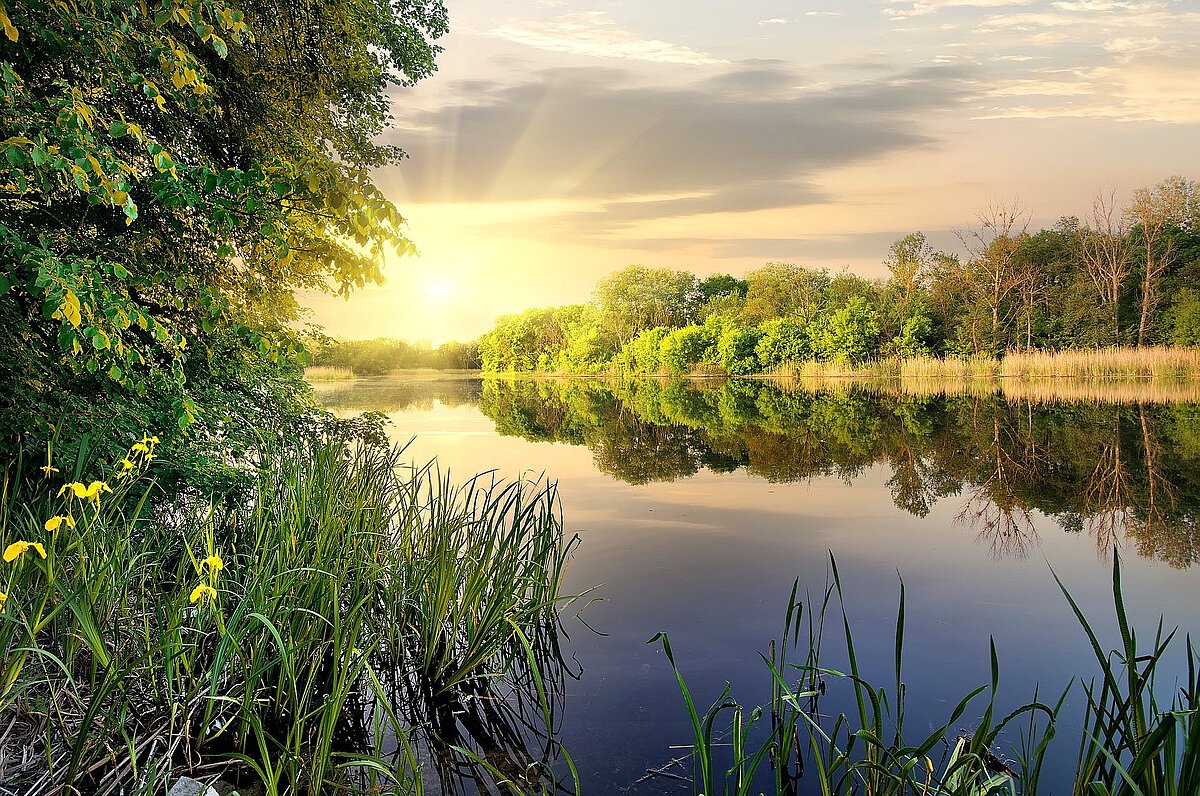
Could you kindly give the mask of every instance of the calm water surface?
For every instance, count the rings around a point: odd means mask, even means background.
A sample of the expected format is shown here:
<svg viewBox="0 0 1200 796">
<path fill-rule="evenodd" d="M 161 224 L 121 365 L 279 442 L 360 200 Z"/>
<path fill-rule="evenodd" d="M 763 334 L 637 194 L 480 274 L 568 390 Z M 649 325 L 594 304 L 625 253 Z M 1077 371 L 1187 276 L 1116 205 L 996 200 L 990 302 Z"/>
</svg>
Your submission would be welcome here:
<svg viewBox="0 0 1200 796">
<path fill-rule="evenodd" d="M 757 654 L 780 635 L 792 583 L 818 596 L 828 583 L 830 550 L 836 557 L 865 674 L 882 685 L 891 681 L 899 577 L 907 588 L 905 664 L 910 728 L 929 730 L 945 721 L 960 697 L 989 680 L 989 637 L 1000 652 L 1002 708 L 1028 702 L 1037 683 L 1051 702 L 1071 679 L 1095 672 L 1091 651 L 1050 572 L 1055 570 L 1112 645 L 1111 549 L 1120 547 L 1130 616 L 1149 639 L 1160 616 L 1183 633 L 1200 629 L 1200 405 L 1182 403 L 1050 402 L 988 394 L 950 396 L 887 393 L 846 386 L 815 391 L 760 382 L 605 384 L 589 380 L 501 381 L 424 376 L 320 386 L 322 401 L 339 412 L 383 411 L 396 441 L 415 437 L 409 451 L 418 461 L 433 457 L 462 478 L 490 468 L 507 477 L 544 474 L 558 482 L 566 525 L 583 539 L 567 574 L 566 594 L 597 589 L 563 615 L 564 670 L 555 674 L 555 731 L 578 768 L 585 794 L 689 792 L 688 782 L 647 771 L 690 772 L 672 760 L 686 756 L 692 733 L 670 666 L 651 636 L 665 630 L 698 703 L 714 700 L 727 681 L 742 704 L 757 704 L 767 696 L 770 680 Z M 1068 700 L 1047 792 L 1067 793 L 1078 737 L 1070 730 L 1081 696 L 1077 689 Z M 850 710 L 845 694 L 832 691 L 824 711 Z M 825 664 L 844 668 L 833 632 Z M 470 794 L 477 786 L 464 782 L 453 789 Z M 970 711 L 959 730 L 971 732 Z"/>
</svg>

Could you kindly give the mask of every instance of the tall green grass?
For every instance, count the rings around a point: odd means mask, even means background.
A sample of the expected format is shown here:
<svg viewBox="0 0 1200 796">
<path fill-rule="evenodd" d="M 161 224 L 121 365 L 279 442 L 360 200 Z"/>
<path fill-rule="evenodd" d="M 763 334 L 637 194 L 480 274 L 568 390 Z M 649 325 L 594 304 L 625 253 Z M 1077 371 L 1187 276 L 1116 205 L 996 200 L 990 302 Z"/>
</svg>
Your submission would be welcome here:
<svg viewBox="0 0 1200 796">
<path fill-rule="evenodd" d="M 405 465 L 401 449 L 319 443 L 276 452 L 264 462 L 253 494 L 214 503 L 194 496 L 155 499 L 151 441 L 144 440 L 117 469 L 95 476 L 113 489 L 85 499 L 57 492 L 64 479 L 53 471 L 38 485 L 5 483 L 0 508 L 0 541 L 41 543 L 46 557 L 31 547 L 0 567 L 5 598 L 0 619 L 0 722 L 9 725 L 3 740 L 22 753 L 1 755 L 0 781 L 29 795 L 74 789 L 101 794 L 157 792 L 179 774 L 225 779 L 272 794 L 358 791 L 419 793 L 424 785 L 413 740 L 429 728 L 418 725 L 425 713 L 400 700 L 411 692 L 388 686 L 404 679 L 441 704 L 520 685 L 540 666 L 552 668 L 561 576 L 574 541 L 564 538 L 554 485 L 476 477 L 460 485 L 435 467 Z M 84 482 L 85 466 L 77 463 L 69 480 Z"/>
<path fill-rule="evenodd" d="M 989 796 L 996 794 L 1038 795 L 1060 712 L 1073 686 L 1067 686 L 1053 706 L 1037 698 L 1002 716 L 995 709 L 1000 674 L 999 657 L 991 644 L 991 680 L 962 698 L 940 727 L 915 733 L 905 722 L 906 690 L 903 674 L 905 592 L 901 582 L 894 646 L 894 681 L 885 687 L 868 681 L 860 667 L 836 563 L 831 557 L 832 581 L 815 607 L 797 601 L 798 582 L 789 601 L 782 646 L 773 644 L 763 659 L 772 679 L 769 705 L 747 709 L 729 696 L 729 686 L 707 710 L 699 711 L 664 634 L 656 636 L 674 670 L 693 728 L 693 793 L 709 795 L 771 793 L 783 796 L 802 792 L 832 796 L 867 794 L 877 796 Z M 1095 652 L 1099 677 L 1080 685 L 1086 698 L 1084 725 L 1079 739 L 1074 791 L 1075 796 L 1177 796 L 1200 793 L 1200 705 L 1200 659 L 1189 638 L 1186 645 L 1187 674 L 1168 706 L 1161 704 L 1155 676 L 1173 637 L 1159 626 L 1149 649 L 1140 649 L 1124 608 L 1119 557 L 1114 554 L 1113 597 L 1122 647 L 1106 654 L 1090 621 L 1059 582 Z M 847 655 L 844 671 L 821 664 L 821 640 L 827 615 L 836 606 Z M 833 717 L 819 711 L 829 682 L 848 682 L 854 708 Z M 1015 728 L 1020 740 L 1017 748 L 998 749 L 1002 732 Z M 950 729 L 970 718 L 974 727 L 970 734 L 955 736 Z M 788 661 L 788 650 L 803 652 L 803 662 Z M 756 727 L 767 715 L 770 728 Z M 806 644 L 801 641 L 803 627 L 808 627 Z"/>
</svg>

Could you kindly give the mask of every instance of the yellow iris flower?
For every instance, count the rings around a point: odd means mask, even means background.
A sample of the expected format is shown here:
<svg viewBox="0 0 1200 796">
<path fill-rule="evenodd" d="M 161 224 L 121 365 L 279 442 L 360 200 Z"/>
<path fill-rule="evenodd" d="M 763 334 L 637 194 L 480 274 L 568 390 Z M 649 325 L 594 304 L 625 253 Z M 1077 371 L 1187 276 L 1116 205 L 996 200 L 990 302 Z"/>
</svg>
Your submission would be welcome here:
<svg viewBox="0 0 1200 796">
<path fill-rule="evenodd" d="M 42 559 L 46 559 L 46 553 L 42 544 L 38 542 L 31 543 L 23 540 L 19 540 L 7 546 L 3 554 L 3 560 L 6 562 L 12 562 L 22 555 L 28 550 L 32 548 L 39 554 Z"/>
<path fill-rule="evenodd" d="M 196 603 L 200 601 L 215 599 L 218 593 L 214 588 L 206 584 L 202 583 L 193 588 L 189 598 L 191 603 Z"/>
<path fill-rule="evenodd" d="M 62 485 L 58 493 L 58 497 L 61 497 L 69 491 L 77 498 L 85 498 L 87 491 L 87 486 L 79 482 L 73 482 Z"/>
<path fill-rule="evenodd" d="M 74 528 L 76 525 L 75 519 L 70 515 L 61 515 L 52 517 L 45 522 L 44 529 L 48 531 L 55 531 L 65 522 L 70 528 Z"/>
<path fill-rule="evenodd" d="M 2 608 L 6 601 L 8 596 L 6 592 L 0 590 L 0 608 Z"/>
<path fill-rule="evenodd" d="M 220 556 L 214 553 L 200 562 L 201 569 L 202 571 L 206 565 L 209 569 L 210 573 L 215 574 L 220 572 L 223 568 L 223 562 Z"/>
<path fill-rule="evenodd" d="M 58 494 L 59 498 L 69 491 L 75 498 L 96 501 L 98 502 L 100 494 L 106 492 L 111 493 L 112 490 L 105 481 L 92 481 L 88 486 L 80 482 L 74 482 L 66 484 L 59 490 Z"/>
</svg>

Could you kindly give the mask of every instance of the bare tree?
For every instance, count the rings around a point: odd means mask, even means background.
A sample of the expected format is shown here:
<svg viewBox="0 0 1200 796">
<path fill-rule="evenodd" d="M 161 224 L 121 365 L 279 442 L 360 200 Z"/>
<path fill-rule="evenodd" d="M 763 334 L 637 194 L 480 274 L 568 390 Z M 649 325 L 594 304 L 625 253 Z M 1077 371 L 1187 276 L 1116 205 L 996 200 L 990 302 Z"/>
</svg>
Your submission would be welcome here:
<svg viewBox="0 0 1200 796">
<path fill-rule="evenodd" d="M 1151 188 L 1140 188 L 1135 191 L 1131 205 L 1125 211 L 1126 217 L 1140 228 L 1142 252 L 1142 295 L 1138 333 L 1138 346 L 1146 344 L 1153 312 L 1157 303 L 1159 277 L 1171 264 L 1175 255 L 1173 238 L 1167 234 L 1171 225 L 1187 223 L 1195 213 L 1200 186 L 1182 177 L 1170 177 Z"/>
<path fill-rule="evenodd" d="M 1026 236 L 1029 222 L 1029 214 L 1016 199 L 1006 203 L 991 203 L 986 211 L 978 215 L 978 227 L 957 234 L 970 256 L 970 264 L 977 274 L 978 287 L 991 315 L 992 346 L 998 348 L 1000 341 L 1000 331 L 1005 300 L 1021 285 L 1023 278 L 1018 251 L 1022 240 Z"/>
<path fill-rule="evenodd" d="M 1120 293 L 1132 268 L 1131 245 L 1125 220 L 1117 211 L 1115 191 L 1111 191 L 1107 194 L 1098 194 L 1094 200 L 1091 219 L 1079 233 L 1079 256 L 1103 303 L 1110 308 L 1114 343 L 1120 342 L 1119 303 Z"/>
</svg>

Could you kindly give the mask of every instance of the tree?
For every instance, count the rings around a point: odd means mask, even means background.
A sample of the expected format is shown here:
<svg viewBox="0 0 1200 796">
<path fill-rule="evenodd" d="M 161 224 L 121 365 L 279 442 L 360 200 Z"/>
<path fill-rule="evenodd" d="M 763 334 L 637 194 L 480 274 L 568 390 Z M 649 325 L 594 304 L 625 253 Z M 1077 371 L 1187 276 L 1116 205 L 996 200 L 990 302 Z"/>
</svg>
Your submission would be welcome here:
<svg viewBox="0 0 1200 796">
<path fill-rule="evenodd" d="M 750 284 L 745 280 L 739 279 L 728 274 L 715 274 L 697 282 L 697 291 L 701 302 L 706 303 L 717 297 L 726 296 L 737 296 L 745 299 Z"/>
<path fill-rule="evenodd" d="M 1121 340 L 1120 317 L 1120 298 L 1127 278 L 1132 268 L 1131 249 L 1127 226 L 1116 209 L 1115 191 L 1106 194 L 1100 194 L 1094 199 L 1091 223 L 1079 231 L 1079 257 L 1101 300 L 1109 309 L 1111 323 L 1112 341 L 1115 345 Z"/>
<path fill-rule="evenodd" d="M 619 346 L 630 340 L 640 331 L 658 326 L 682 326 L 694 321 L 699 299 L 696 277 L 689 273 L 663 268 L 649 268 L 639 265 L 631 265 L 598 282 L 595 291 L 595 301 L 600 313 L 600 320 L 606 331 L 614 337 Z"/>
<path fill-rule="evenodd" d="M 660 361 L 662 366 L 670 372 L 678 374 L 687 373 L 694 365 L 713 359 L 714 349 L 718 329 L 711 326 L 690 325 L 673 331 L 663 337 L 660 346 Z"/>
<path fill-rule="evenodd" d="M 717 342 L 717 350 L 718 362 L 727 374 L 735 376 L 752 374 L 759 371 L 761 366 L 756 354 L 756 347 L 762 335 L 758 329 L 748 329 L 729 324 L 721 333 Z"/>
<path fill-rule="evenodd" d="M 810 326 L 813 350 L 821 359 L 849 363 L 862 362 L 874 352 L 879 333 L 878 314 L 874 307 L 863 297 L 853 297 L 841 308 Z"/>
<path fill-rule="evenodd" d="M 923 313 L 919 312 L 908 316 L 899 333 L 888 343 L 887 351 L 889 355 L 907 359 L 909 358 L 929 356 L 931 351 L 927 342 L 932 332 L 932 323 L 928 316 Z"/>
<path fill-rule="evenodd" d="M 0 119 L 7 136 L 0 144 L 0 272 L 0 343 L 11 353 L 0 364 L 0 389 L 24 390 L 21 401 L 0 400 L 0 444 L 11 445 L 18 432 L 46 439 L 57 420 L 71 417 L 105 435 L 176 425 L 187 432 L 191 449 L 213 446 L 219 463 L 278 424 L 311 417 L 298 371 L 309 355 L 296 329 L 298 288 L 346 292 L 380 278 L 384 253 L 412 251 L 399 212 L 371 182 L 370 169 L 399 159 L 399 150 L 374 143 L 389 119 L 387 91 L 430 74 L 447 17 L 440 0 L 339 4 L 306 0 L 282 5 L 251 2 L 236 9 L 220 0 L 169 1 L 149 7 L 133 0 L 47 4 L 21 0 L 7 3 L 0 75 Z"/>
<path fill-rule="evenodd" d="M 828 272 L 809 269 L 787 263 L 770 263 L 765 266 L 747 273 L 748 286 L 742 320 L 750 324 L 758 324 L 773 317 L 794 317 L 807 321 L 819 312 L 830 281 Z"/>
<path fill-rule="evenodd" d="M 978 226 L 959 235 L 970 256 L 969 264 L 975 273 L 975 283 L 989 313 L 991 321 L 991 335 L 990 342 L 993 354 L 1002 351 L 1001 326 L 1005 316 L 1005 301 L 1021 283 L 1023 276 L 1018 254 L 1021 241 L 1027 233 L 1028 213 L 1016 200 L 1008 203 L 994 203 L 978 216 Z"/>
<path fill-rule="evenodd" d="M 762 334 L 754 349 L 763 369 L 767 371 L 772 371 L 789 364 L 805 361 L 811 358 L 809 339 L 805 326 L 789 318 L 773 318 L 763 323 L 759 328 Z"/>
<path fill-rule="evenodd" d="M 1178 293 L 1166 317 L 1171 343 L 1178 346 L 1200 346 L 1200 290 L 1185 288 Z"/>
<path fill-rule="evenodd" d="M 1138 334 L 1138 346 L 1147 344 L 1154 310 L 1157 304 L 1159 277 L 1172 265 L 1175 255 L 1175 240 L 1169 233 L 1172 226 L 1181 226 L 1198 217 L 1196 208 L 1200 203 L 1200 185 L 1176 175 L 1150 188 L 1140 188 L 1135 191 L 1132 202 L 1126 210 L 1126 217 L 1135 224 L 1140 238 L 1142 278 Z"/>
<path fill-rule="evenodd" d="M 889 285 L 898 303 L 905 307 L 910 304 L 924 287 L 929 275 L 929 270 L 935 256 L 933 248 L 928 242 L 924 234 L 918 231 L 907 235 L 892 243 L 887 257 L 884 262 L 891 274 Z"/>
</svg>

